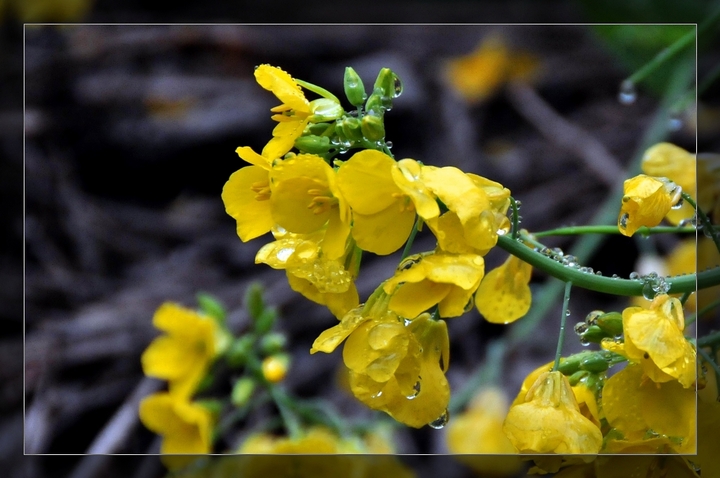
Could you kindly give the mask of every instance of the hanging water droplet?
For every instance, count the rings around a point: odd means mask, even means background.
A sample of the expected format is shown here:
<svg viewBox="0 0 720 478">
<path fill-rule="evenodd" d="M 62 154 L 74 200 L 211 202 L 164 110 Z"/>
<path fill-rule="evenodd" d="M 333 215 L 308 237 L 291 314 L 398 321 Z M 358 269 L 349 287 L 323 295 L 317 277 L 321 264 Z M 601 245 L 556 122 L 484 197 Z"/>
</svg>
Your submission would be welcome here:
<svg viewBox="0 0 720 478">
<path fill-rule="evenodd" d="M 619 225 L 624 229 L 628 228 L 627 227 L 627 222 L 629 218 L 629 214 L 628 213 L 624 213 L 620 218 Z"/>
<path fill-rule="evenodd" d="M 449 412 L 446 408 L 442 415 L 428 424 L 431 427 L 435 429 L 441 429 L 448 423 L 449 419 Z"/>
<path fill-rule="evenodd" d="M 583 337 L 583 338 L 580 339 L 580 344 L 583 346 L 588 346 L 590 343 L 590 341 Z"/>
<path fill-rule="evenodd" d="M 417 381 L 413 387 L 413 393 L 410 395 L 406 396 L 407 399 L 411 400 L 417 397 L 421 390 L 421 381 Z"/>
<path fill-rule="evenodd" d="M 391 149 L 393 147 L 393 143 L 390 141 L 386 141 L 385 144 L 388 149 Z"/>
<path fill-rule="evenodd" d="M 598 317 L 604 315 L 604 311 L 600 310 L 594 310 L 587 314 L 587 315 L 585 319 L 585 323 L 588 325 L 595 325 L 597 321 Z"/>
<path fill-rule="evenodd" d="M 571 314 L 570 310 L 568 308 L 565 312 L 566 317 L 569 317 Z"/>
<path fill-rule="evenodd" d="M 668 130 L 672 132 L 679 131 L 683 126 L 682 114 L 677 112 L 672 114 L 668 120 Z"/>
<path fill-rule="evenodd" d="M 574 330 L 577 335 L 581 335 L 585 333 L 588 329 L 588 324 L 585 322 L 579 322 L 574 326 Z"/>
<path fill-rule="evenodd" d="M 634 103 L 637 98 L 637 94 L 634 83 L 629 80 L 625 80 L 620 84 L 620 89 L 618 95 L 618 100 L 621 104 L 626 105 L 630 105 Z"/>
<path fill-rule="evenodd" d="M 645 282 L 642 289 L 642 293 L 644 298 L 648 300 L 653 300 L 655 297 L 655 291 L 654 291 L 652 286 L 652 282 Z"/>
<path fill-rule="evenodd" d="M 516 200 L 515 203 L 517 209 L 521 209 L 520 208 L 522 204 L 520 200 Z"/>
<path fill-rule="evenodd" d="M 401 81 L 397 75 L 394 75 L 394 89 L 393 98 L 395 98 L 399 96 L 403 91 L 403 86 Z"/>
</svg>

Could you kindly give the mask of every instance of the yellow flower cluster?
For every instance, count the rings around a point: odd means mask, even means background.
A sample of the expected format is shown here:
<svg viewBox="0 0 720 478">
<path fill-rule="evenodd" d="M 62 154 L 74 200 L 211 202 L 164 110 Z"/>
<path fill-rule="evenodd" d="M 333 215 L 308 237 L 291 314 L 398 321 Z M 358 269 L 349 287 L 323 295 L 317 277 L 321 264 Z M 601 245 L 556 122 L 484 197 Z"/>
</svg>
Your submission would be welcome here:
<svg viewBox="0 0 720 478">
<path fill-rule="evenodd" d="M 210 366 L 226 342 L 216 322 L 211 318 L 176 304 L 168 302 L 161 305 L 154 314 L 153 326 L 167 333 L 154 339 L 142 355 L 141 362 L 145 375 L 167 380 L 169 391 L 156 393 L 143 399 L 139 408 L 140 419 L 147 428 L 163 437 L 161 448 L 162 454 L 185 453 L 210 453 L 212 445 L 210 435 L 214 420 L 213 414 L 203 406 L 191 400 Z"/>
<path fill-rule="evenodd" d="M 372 408 L 383 410 L 404 423 L 417 427 L 442 419 L 450 394 L 444 375 L 447 365 L 447 334 L 444 322 L 423 312 L 437 305 L 437 315 L 444 318 L 461 316 L 475 303 L 489 322 L 509 323 L 524 315 L 530 306 L 530 266 L 513 258 L 489 275 L 486 283 L 484 257 L 497 243 L 498 236 L 509 232 L 510 191 L 494 181 L 450 167 L 433 167 L 408 158 L 397 161 L 375 141 L 358 140 L 363 148 L 344 161 L 331 160 L 334 155 L 303 152 L 303 138 L 321 143 L 315 132 L 325 127 L 323 134 L 342 129 L 348 119 L 334 96 L 315 86 L 293 78 L 281 69 L 262 64 L 254 73 L 259 84 L 272 92 L 283 103 L 272 110 L 277 123 L 272 138 L 259 155 L 247 146 L 236 149 L 240 157 L 251 164 L 233 173 L 221 192 L 227 213 L 236 220 L 238 236 L 245 242 L 271 232 L 275 240 L 260 248 L 255 260 L 286 271 L 290 287 L 309 299 L 326 306 L 341 322 L 316 339 L 311 352 L 332 352 L 345 338 L 344 359 L 350 370 L 351 386 L 355 396 Z M 437 249 L 405 258 L 394 275 L 380 286 L 373 301 L 361 306 L 355 282 L 362 250 L 385 256 L 395 252 L 425 223 L 437 239 Z M 325 96 L 319 100 L 307 101 L 300 85 Z M 377 118 L 369 108 L 367 115 L 377 127 Z M 301 152 L 289 152 L 295 145 Z"/>
</svg>

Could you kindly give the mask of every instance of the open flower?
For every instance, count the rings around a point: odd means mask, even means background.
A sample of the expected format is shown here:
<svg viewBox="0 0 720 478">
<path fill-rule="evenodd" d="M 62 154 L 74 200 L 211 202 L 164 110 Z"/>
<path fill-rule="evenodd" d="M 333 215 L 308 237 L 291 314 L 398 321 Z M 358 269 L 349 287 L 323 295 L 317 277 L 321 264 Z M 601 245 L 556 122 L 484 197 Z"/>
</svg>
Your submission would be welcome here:
<svg viewBox="0 0 720 478">
<path fill-rule="evenodd" d="M 353 220 L 352 235 L 360 248 L 381 255 L 389 254 L 399 249 L 408 238 L 416 216 L 414 202 L 395 184 L 391 172 L 395 162 L 390 156 L 375 150 L 362 150 L 341 165 L 337 173 L 337 185 L 352 210 Z"/>
<path fill-rule="evenodd" d="M 629 307 L 624 310 L 622 316 L 625 341 L 621 344 L 609 339 L 602 340 L 602 348 L 621 354 L 633 362 L 640 364 L 648 377 L 655 382 L 679 381 L 683 387 L 688 388 L 694 384 L 696 375 L 696 351 L 683 335 L 684 321 L 682 305 L 678 299 L 663 294 L 657 296 L 648 307 Z"/>
<path fill-rule="evenodd" d="M 189 401 L 185 398 L 175 396 L 165 392 L 161 392 L 146 397 L 140 402 L 139 415 L 142 422 L 147 428 L 163 437 L 160 452 L 164 454 L 205 454 L 210 453 L 212 448 L 211 437 L 211 431 L 214 421 L 212 413 L 203 406 Z"/>
<path fill-rule="evenodd" d="M 385 282 L 384 288 L 385 292 L 392 295 L 389 306 L 391 310 L 404 317 L 413 317 L 438 304 L 440 317 L 457 317 L 464 313 L 484 274 L 484 260 L 480 255 L 472 254 L 429 253 L 410 256 L 401 263 L 394 276 Z"/>
<path fill-rule="evenodd" d="M 679 453 L 695 453 L 696 439 L 695 435 L 696 423 L 696 399 L 695 390 L 684 388 L 676 381 L 657 383 L 647 379 L 642 367 L 637 364 L 630 364 L 607 380 L 603 388 L 602 401 L 602 410 L 610 426 L 622 433 L 622 440 L 612 446 L 619 451 L 630 446 L 647 451 L 647 446 L 655 446 L 655 452 L 661 452 L 670 448 Z M 660 438 L 653 441 L 647 441 L 654 438 Z"/>
<path fill-rule="evenodd" d="M 478 310 L 488 322 L 504 324 L 510 323 L 524 316 L 530 308 L 531 302 L 531 293 L 529 285 L 532 269 L 531 265 L 511 254 L 502 265 L 486 274 L 479 286 L 475 295 L 475 304 Z"/>
<path fill-rule="evenodd" d="M 679 200 L 681 191 L 674 183 L 666 178 L 657 178 L 642 174 L 624 181 L 624 193 L 620 213 L 618 217 L 618 225 L 620 233 L 626 236 L 632 236 L 641 226 L 652 227 L 657 226 Z"/>
<path fill-rule="evenodd" d="M 388 308 L 389 297 L 380 287 L 363 307 L 359 307 L 349 312 L 338 325 L 323 332 L 314 342 L 311 353 L 319 351 L 330 353 L 344 340 L 343 359 L 349 370 L 351 390 L 357 398 L 371 408 L 384 411 L 406 425 L 418 428 L 447 416 L 446 410 L 450 396 L 450 389 L 445 374 L 449 361 L 449 343 L 445 321 L 431 319 L 430 314 L 423 314 L 407 322 Z"/>
<path fill-rule="evenodd" d="M 504 422 L 503 430 L 515 447 L 522 453 L 595 454 L 601 449 L 603 437 L 600 430 L 594 423 L 580 413 L 579 407 L 567 378 L 559 371 L 542 373 L 527 393 L 522 403 L 512 405 Z"/>
<path fill-rule="evenodd" d="M 217 346 L 221 333 L 217 324 L 213 319 L 170 302 L 161 305 L 155 313 L 153 319 L 153 325 L 167 334 L 155 338 L 141 356 L 143 370 L 146 375 L 168 380 L 170 393 L 178 396 L 189 397 L 193 394 L 217 354 Z"/>
<path fill-rule="evenodd" d="M 648 176 L 668 178 L 685 192 L 696 198 L 696 185 L 697 163 L 695 155 L 671 143 L 661 142 L 647 149 L 642 157 L 641 170 Z M 680 208 L 672 209 L 667 213 L 666 218 L 670 223 L 677 225 L 682 220 L 694 216 L 694 208 L 688 203 L 684 202 Z"/>
</svg>

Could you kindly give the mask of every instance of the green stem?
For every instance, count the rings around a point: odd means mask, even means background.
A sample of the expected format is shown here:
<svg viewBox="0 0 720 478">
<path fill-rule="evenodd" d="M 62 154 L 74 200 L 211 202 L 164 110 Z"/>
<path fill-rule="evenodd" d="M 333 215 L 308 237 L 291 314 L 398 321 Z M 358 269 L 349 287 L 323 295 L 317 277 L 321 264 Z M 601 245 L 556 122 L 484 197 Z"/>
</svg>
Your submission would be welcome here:
<svg viewBox="0 0 720 478">
<path fill-rule="evenodd" d="M 501 373 L 506 346 L 506 341 L 502 339 L 498 339 L 488 344 L 485 361 L 481 367 L 478 367 L 459 392 L 453 394 L 449 403 L 448 410 L 451 416 L 461 411 L 474 396 L 477 390 L 482 386 L 496 384 Z"/>
<path fill-rule="evenodd" d="M 589 226 L 576 226 L 564 227 L 538 232 L 533 232 L 533 236 L 537 237 L 578 235 L 589 234 L 621 234 L 617 225 L 591 225 Z M 650 228 L 643 226 L 637 230 L 637 233 L 643 236 L 664 233 L 696 233 L 695 228 L 689 227 L 661 226 Z"/>
<path fill-rule="evenodd" d="M 692 29 L 669 46 L 660 51 L 656 56 L 633 74 L 623 81 L 623 84 L 632 86 L 643 80 L 655 71 L 659 67 L 667 61 L 689 46 L 695 43 L 696 33 L 696 28 Z"/>
<path fill-rule="evenodd" d="M 519 231 L 519 219 L 518 208 L 516 200 L 512 196 L 508 199 L 510 199 L 512 210 L 512 234 L 511 236 L 513 239 L 517 239 Z"/>
<path fill-rule="evenodd" d="M 570 295 L 570 293 L 572 286 L 572 282 L 566 282 L 563 301 L 563 307 L 561 313 L 561 321 L 557 346 L 554 364 L 552 370 L 556 371 L 558 368 L 565 337 L 565 328 L 567 319 Z"/>
<path fill-rule="evenodd" d="M 720 306 L 720 299 L 716 299 L 716 300 L 705 306 L 705 307 L 693 314 L 688 314 L 685 321 L 685 326 L 692 324 L 697 318 L 697 317 L 701 316 L 707 312 L 719 306 Z"/>
<path fill-rule="evenodd" d="M 703 347 L 712 346 L 720 342 L 720 331 L 715 332 L 700 338 L 697 341 L 697 348 Z"/>
<path fill-rule="evenodd" d="M 499 236 L 497 245 L 503 249 L 535 267 L 564 282 L 571 282 L 576 286 L 586 289 L 621 296 L 642 296 L 643 281 L 607 277 L 590 273 L 582 272 L 578 269 L 572 268 L 562 264 L 528 247 L 519 241 L 515 241 L 505 236 Z M 698 288 L 701 289 L 720 284 L 720 267 L 692 275 L 677 276 L 665 279 L 669 286 L 668 294 L 691 292 L 696 290 L 696 279 Z"/>
<path fill-rule="evenodd" d="M 720 384 L 720 368 L 716 362 L 713 359 L 703 348 L 699 347 L 697 348 L 698 353 L 704 360 L 707 363 L 712 367 L 716 375 L 717 383 Z"/>
<path fill-rule="evenodd" d="M 410 253 L 411 248 L 417 233 L 422 226 L 423 222 L 423 218 L 418 215 L 415 222 L 412 230 L 404 248 L 401 257 L 400 262 L 402 262 Z"/>
<path fill-rule="evenodd" d="M 269 392 L 277 407 L 289 436 L 292 438 L 298 438 L 301 434 L 300 422 L 293 409 L 292 400 L 279 385 L 269 384 L 268 387 Z"/>
<path fill-rule="evenodd" d="M 712 223 L 704 212 L 697 205 L 693 199 L 688 193 L 682 192 L 682 198 L 690 204 L 695 210 L 697 215 L 701 222 L 704 234 L 709 235 L 715 244 L 718 251 L 720 252 L 720 237 L 717 232 L 714 228 Z"/>
<path fill-rule="evenodd" d="M 684 293 L 683 294 L 679 299 L 681 303 L 681 304 L 685 305 L 685 304 L 687 300 L 694 291 L 688 291 Z M 687 322 L 686 323 L 687 325 Z"/>
</svg>

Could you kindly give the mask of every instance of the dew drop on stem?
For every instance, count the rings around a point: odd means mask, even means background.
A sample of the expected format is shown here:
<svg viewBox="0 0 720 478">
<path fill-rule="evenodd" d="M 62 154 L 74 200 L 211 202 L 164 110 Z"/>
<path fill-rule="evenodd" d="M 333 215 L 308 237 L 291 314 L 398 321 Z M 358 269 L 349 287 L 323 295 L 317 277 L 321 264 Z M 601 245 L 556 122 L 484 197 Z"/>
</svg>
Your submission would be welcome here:
<svg viewBox="0 0 720 478">
<path fill-rule="evenodd" d="M 634 103 L 637 98 L 637 94 L 634 83 L 628 80 L 624 80 L 620 85 L 620 89 L 618 95 L 618 100 L 621 104 L 626 105 L 630 105 Z"/>
</svg>

